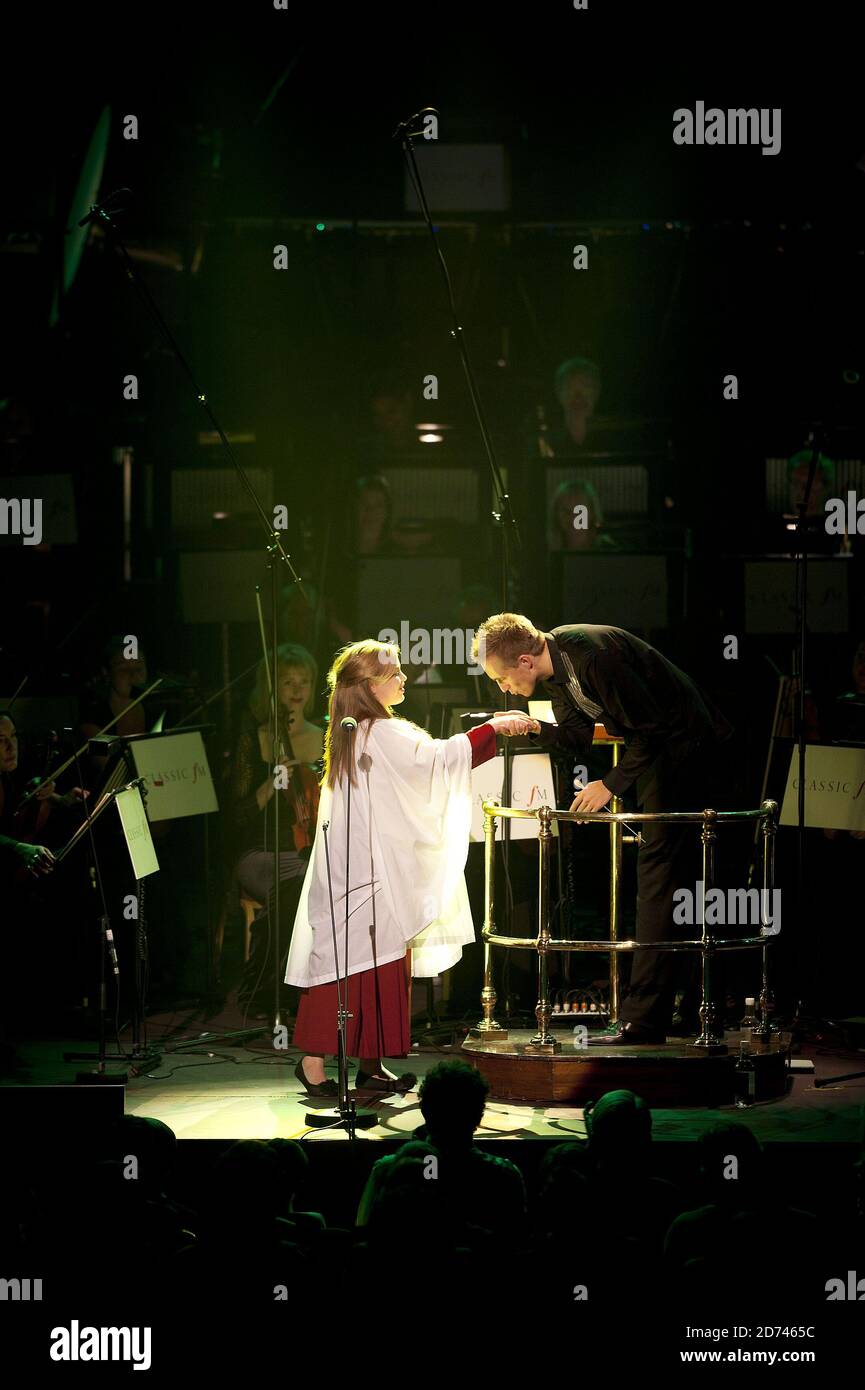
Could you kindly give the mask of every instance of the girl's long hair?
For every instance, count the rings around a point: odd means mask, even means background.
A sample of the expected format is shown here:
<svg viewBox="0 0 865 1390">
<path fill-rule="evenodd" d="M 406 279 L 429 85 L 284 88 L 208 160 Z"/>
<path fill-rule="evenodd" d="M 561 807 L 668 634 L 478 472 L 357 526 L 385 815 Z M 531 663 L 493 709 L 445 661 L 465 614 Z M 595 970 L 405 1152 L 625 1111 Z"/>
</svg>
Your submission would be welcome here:
<svg viewBox="0 0 865 1390">
<path fill-rule="evenodd" d="M 331 788 L 341 783 L 347 774 L 353 786 L 357 785 L 352 742 L 361 736 L 361 725 L 365 724 L 366 737 L 374 720 L 393 718 L 392 710 L 382 705 L 374 693 L 374 686 L 385 682 L 395 675 L 399 667 L 399 650 L 397 646 L 370 639 L 349 644 L 338 653 L 327 677 L 329 695 L 328 724 L 325 739 L 325 763 L 324 784 Z M 357 732 L 342 729 L 341 722 L 346 716 L 358 720 Z"/>
</svg>

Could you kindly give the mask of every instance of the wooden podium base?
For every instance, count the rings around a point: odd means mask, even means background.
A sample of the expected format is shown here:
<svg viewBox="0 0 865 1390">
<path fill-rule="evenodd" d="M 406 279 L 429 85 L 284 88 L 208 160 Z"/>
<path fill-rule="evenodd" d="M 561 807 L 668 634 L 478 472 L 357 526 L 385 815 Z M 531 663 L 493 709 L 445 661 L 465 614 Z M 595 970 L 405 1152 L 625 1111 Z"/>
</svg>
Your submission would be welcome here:
<svg viewBox="0 0 865 1390">
<path fill-rule="evenodd" d="M 511 1030 L 506 1041 L 487 1041 L 469 1036 L 462 1044 L 462 1056 L 488 1080 L 492 1098 L 547 1105 L 560 1104 L 582 1105 L 613 1089 L 635 1090 L 651 1107 L 714 1107 L 734 1103 L 734 1072 L 737 1048 L 724 1052 L 708 1052 L 692 1046 L 686 1039 L 675 1039 L 660 1045 L 609 1046 L 595 1045 L 576 1048 L 566 1035 L 559 1051 L 552 1053 L 531 1048 L 532 1030 Z M 775 1099 L 785 1094 L 787 1084 L 786 1047 L 778 1034 L 767 1045 L 755 1044 L 752 1049 L 758 1101 Z"/>
</svg>

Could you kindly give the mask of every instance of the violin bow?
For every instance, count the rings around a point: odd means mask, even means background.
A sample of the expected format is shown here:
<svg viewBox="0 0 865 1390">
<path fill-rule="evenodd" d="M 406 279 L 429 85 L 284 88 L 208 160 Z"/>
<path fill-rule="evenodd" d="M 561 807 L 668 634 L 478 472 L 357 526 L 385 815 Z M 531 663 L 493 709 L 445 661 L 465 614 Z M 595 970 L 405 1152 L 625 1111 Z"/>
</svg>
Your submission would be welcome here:
<svg viewBox="0 0 865 1390">
<path fill-rule="evenodd" d="M 159 677 L 138 697 L 119 714 L 113 718 L 93 737 L 98 738 L 108 731 L 133 708 L 150 695 L 162 682 L 163 677 Z M 86 743 L 74 752 L 68 759 L 52 772 L 51 780 L 56 781 L 87 749 L 91 740 L 89 738 Z M 18 805 L 19 811 L 36 795 L 42 783 L 22 797 Z"/>
</svg>

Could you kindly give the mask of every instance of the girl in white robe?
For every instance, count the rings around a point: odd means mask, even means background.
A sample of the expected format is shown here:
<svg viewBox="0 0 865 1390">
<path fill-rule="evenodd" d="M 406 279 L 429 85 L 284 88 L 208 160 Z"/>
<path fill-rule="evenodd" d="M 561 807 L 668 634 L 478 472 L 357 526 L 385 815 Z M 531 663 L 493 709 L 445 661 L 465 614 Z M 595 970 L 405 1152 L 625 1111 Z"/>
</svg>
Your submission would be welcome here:
<svg viewBox="0 0 865 1390">
<path fill-rule="evenodd" d="M 337 970 L 347 1011 L 346 1054 L 359 1058 L 358 1089 L 404 1091 L 415 1083 L 411 1073 L 397 1079 L 382 1066 L 381 1057 L 405 1056 L 410 1049 L 410 976 L 431 977 L 453 966 L 474 935 L 464 874 L 471 821 L 471 767 L 495 755 L 495 735 L 534 732 L 536 723 L 520 712 L 502 712 L 469 733 L 437 741 L 413 724 L 393 716 L 392 707 L 403 701 L 405 682 L 397 648 L 373 640 L 351 644 L 338 655 L 328 677 L 330 694 L 324 780 L 314 841 L 295 922 L 285 979 L 302 990 L 293 1039 L 304 1052 L 295 1073 L 312 1094 L 336 1094 L 336 1083 L 324 1077 L 324 1058 L 337 1050 Z M 341 727 L 346 717 L 357 721 L 356 730 Z"/>
</svg>

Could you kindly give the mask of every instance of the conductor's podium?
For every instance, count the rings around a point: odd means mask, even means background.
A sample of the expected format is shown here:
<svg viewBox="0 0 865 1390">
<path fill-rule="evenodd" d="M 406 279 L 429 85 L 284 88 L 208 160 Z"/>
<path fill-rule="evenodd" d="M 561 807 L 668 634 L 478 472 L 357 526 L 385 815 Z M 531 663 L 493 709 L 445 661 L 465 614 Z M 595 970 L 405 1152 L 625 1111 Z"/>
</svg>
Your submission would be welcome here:
<svg viewBox="0 0 865 1390">
<path fill-rule="evenodd" d="M 698 1049 L 686 1039 L 671 1039 L 663 1045 L 623 1046 L 575 1045 L 567 1029 L 556 1051 L 543 1052 L 533 1045 L 531 1030 L 511 1030 L 503 1041 L 469 1035 L 462 1044 L 462 1058 L 476 1067 L 489 1083 L 492 1098 L 541 1106 L 583 1106 L 611 1090 L 626 1089 L 636 1092 L 653 1108 L 703 1107 L 713 1108 L 734 1103 L 736 1057 L 733 1049 L 720 1052 Z M 778 1098 L 786 1093 L 788 1072 L 787 1039 L 774 1031 L 767 1045 L 753 1044 L 752 1059 L 755 1069 L 755 1100 L 760 1101 Z"/>
<path fill-rule="evenodd" d="M 772 898 L 777 804 L 768 800 L 757 810 L 721 812 L 713 810 L 623 814 L 620 801 L 613 797 L 608 811 L 593 813 L 560 811 L 544 806 L 529 811 L 485 801 L 485 881 L 483 1017 L 462 1043 L 462 1055 L 484 1075 L 495 1098 L 549 1105 L 582 1105 L 611 1089 L 632 1088 L 653 1106 L 719 1106 L 733 1103 L 737 1058 L 722 1039 L 712 988 L 714 966 L 721 951 L 739 950 L 760 952 L 759 1020 L 750 1037 L 757 1100 L 776 1098 L 786 1090 L 787 1050 L 777 1028 L 770 1023 L 769 954 L 776 936 L 764 914 Z M 714 887 L 716 838 L 726 823 L 758 821 L 762 840 L 761 934 L 727 939 L 716 937 L 700 911 L 699 937 L 646 944 L 619 938 L 622 845 L 639 838 L 638 825 L 649 822 L 691 824 L 701 832 L 703 894 Z M 577 1027 L 551 1030 L 552 1011 L 548 983 L 548 958 L 551 951 L 607 953 L 610 961 L 610 1023 L 619 1021 L 618 954 L 648 949 L 698 952 L 701 959 L 702 994 L 699 1035 L 691 1039 L 669 1039 L 661 1045 L 604 1045 L 601 1040 L 591 1043 L 585 1015 L 570 1015 Z M 608 829 L 610 853 L 609 940 L 555 939 L 552 934 L 551 856 L 554 821 L 603 823 Z M 538 932 L 535 938 L 504 936 L 496 930 L 494 893 L 496 821 L 500 818 L 535 819 L 538 827 Z M 534 950 L 538 958 L 537 1031 L 505 1029 L 494 1017 L 497 996 L 493 984 L 492 949 Z M 596 723 L 593 744 L 610 746 L 613 766 L 617 766 L 622 742 Z"/>
</svg>

